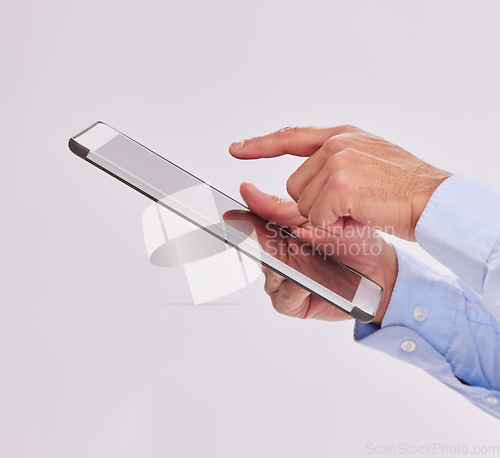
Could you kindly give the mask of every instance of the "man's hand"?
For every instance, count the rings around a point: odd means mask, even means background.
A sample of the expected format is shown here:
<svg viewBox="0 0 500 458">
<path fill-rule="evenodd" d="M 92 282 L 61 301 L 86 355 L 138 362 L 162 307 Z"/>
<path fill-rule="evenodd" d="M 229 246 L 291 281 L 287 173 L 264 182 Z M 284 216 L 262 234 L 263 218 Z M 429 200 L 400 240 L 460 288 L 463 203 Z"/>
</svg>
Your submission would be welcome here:
<svg viewBox="0 0 500 458">
<path fill-rule="evenodd" d="M 394 249 L 388 245 L 376 230 L 353 222 L 349 223 L 353 230 L 345 233 L 341 236 L 331 234 L 315 227 L 298 212 L 296 203 L 292 200 L 287 200 L 266 194 L 250 184 L 243 183 L 240 189 L 241 195 L 251 211 L 265 220 L 291 228 L 295 234 L 305 242 L 317 247 L 327 254 L 359 271 L 381 285 L 385 289 L 374 322 L 380 324 L 388 304 L 397 275 L 397 262 Z M 294 283 L 285 279 L 267 268 L 262 268 L 266 277 L 265 290 L 269 295 L 275 309 L 282 314 L 303 318 L 311 318 L 335 321 L 349 318 L 348 316 L 324 301 L 306 291 Z"/>
<path fill-rule="evenodd" d="M 309 158 L 288 178 L 287 189 L 298 208 L 297 219 L 301 215 L 313 225 L 334 234 L 341 234 L 348 229 L 362 225 L 375 227 L 407 240 L 415 241 L 415 227 L 428 201 L 435 190 L 451 174 L 433 167 L 390 142 L 352 126 L 341 126 L 330 128 L 286 128 L 268 135 L 233 143 L 229 152 L 238 159 L 268 158 L 288 154 Z"/>
</svg>

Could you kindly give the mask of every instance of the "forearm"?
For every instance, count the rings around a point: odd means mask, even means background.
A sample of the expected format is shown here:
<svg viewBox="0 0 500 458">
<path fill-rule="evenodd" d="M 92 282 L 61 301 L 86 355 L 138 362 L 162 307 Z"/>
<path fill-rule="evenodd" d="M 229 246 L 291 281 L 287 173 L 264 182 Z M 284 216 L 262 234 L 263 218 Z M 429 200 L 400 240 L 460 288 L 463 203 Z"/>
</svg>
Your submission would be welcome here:
<svg viewBox="0 0 500 458">
<path fill-rule="evenodd" d="M 356 323 L 354 336 L 356 341 L 402 360 L 420 367 L 433 376 L 465 396 L 480 407 L 495 415 L 500 417 L 500 403 L 492 404 L 500 398 L 500 355 L 496 350 L 500 345 L 500 326 L 484 307 L 479 296 L 453 275 L 442 274 L 400 249 L 397 249 L 399 271 L 393 293 L 381 325 Z M 461 379 L 471 386 L 462 384 Z"/>
<path fill-rule="evenodd" d="M 373 322 L 376 325 L 380 326 L 384 317 L 392 295 L 394 287 L 398 274 L 398 269 L 397 256 L 394 247 L 386 242 L 384 242 L 382 256 L 379 266 L 380 271 L 372 278 L 379 283 L 383 288 L 383 294 Z"/>
</svg>

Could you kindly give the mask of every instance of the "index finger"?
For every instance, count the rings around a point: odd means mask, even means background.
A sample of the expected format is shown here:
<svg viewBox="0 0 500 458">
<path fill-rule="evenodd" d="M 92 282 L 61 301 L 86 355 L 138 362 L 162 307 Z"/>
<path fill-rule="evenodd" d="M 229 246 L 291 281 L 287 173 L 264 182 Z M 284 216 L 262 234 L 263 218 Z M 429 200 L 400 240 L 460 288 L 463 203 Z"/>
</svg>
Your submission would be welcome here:
<svg viewBox="0 0 500 458">
<path fill-rule="evenodd" d="M 277 157 L 286 154 L 297 156 L 306 157 L 310 156 L 316 152 L 330 137 L 344 133 L 359 131 L 356 127 L 348 125 L 325 128 L 311 127 L 287 127 L 270 134 L 241 141 L 232 143 L 229 149 L 230 154 L 239 159 L 251 159 Z"/>
</svg>

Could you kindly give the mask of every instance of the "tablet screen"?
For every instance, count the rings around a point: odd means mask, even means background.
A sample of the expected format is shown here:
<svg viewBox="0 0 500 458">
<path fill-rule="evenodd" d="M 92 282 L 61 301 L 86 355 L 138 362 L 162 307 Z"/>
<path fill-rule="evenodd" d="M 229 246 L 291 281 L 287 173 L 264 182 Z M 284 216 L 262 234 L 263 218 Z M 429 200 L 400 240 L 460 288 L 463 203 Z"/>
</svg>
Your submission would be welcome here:
<svg viewBox="0 0 500 458">
<path fill-rule="evenodd" d="M 194 252 L 221 249 L 213 244 L 225 243 L 286 278 L 299 284 L 305 289 L 347 312 L 351 312 L 358 287 L 363 277 L 357 272 L 341 264 L 301 241 L 287 230 L 264 220 L 249 211 L 247 207 L 135 141 L 104 124 L 99 124 L 74 139 L 90 150 L 86 159 L 135 188 L 169 210 L 185 219 L 186 224 L 194 224 L 210 235 L 201 245 L 199 238 L 189 249 Z M 371 281 L 375 297 L 380 296 L 381 288 Z M 374 315 L 379 297 L 366 312 Z M 215 243 L 211 236 L 217 238 Z"/>
</svg>

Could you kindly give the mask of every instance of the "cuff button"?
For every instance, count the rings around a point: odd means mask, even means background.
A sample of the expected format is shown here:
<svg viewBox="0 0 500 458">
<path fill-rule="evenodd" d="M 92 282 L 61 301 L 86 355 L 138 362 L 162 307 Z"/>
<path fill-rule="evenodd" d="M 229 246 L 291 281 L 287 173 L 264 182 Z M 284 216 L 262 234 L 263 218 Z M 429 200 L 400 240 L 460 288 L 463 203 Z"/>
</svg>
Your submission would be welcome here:
<svg viewBox="0 0 500 458">
<path fill-rule="evenodd" d="M 491 405 L 497 405 L 499 403 L 499 399 L 495 396 L 489 396 L 486 398 L 486 402 Z"/>
<path fill-rule="evenodd" d="M 401 342 L 401 349 L 406 352 L 413 352 L 416 348 L 416 343 L 412 340 L 408 339 Z"/>
<path fill-rule="evenodd" d="M 412 313 L 413 319 L 420 322 L 425 320 L 427 315 L 427 312 L 425 308 L 421 306 L 416 306 L 418 307 L 415 307 Z"/>
</svg>

